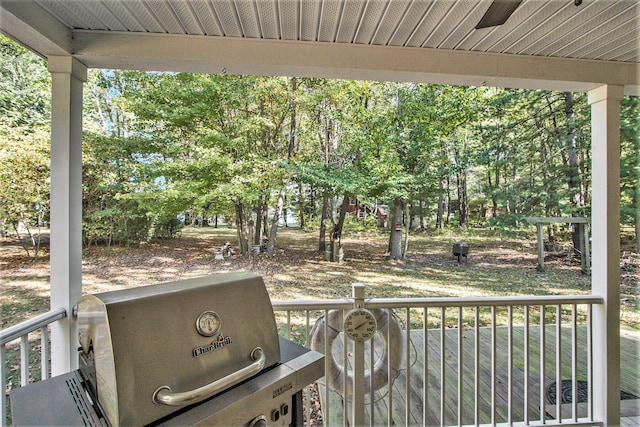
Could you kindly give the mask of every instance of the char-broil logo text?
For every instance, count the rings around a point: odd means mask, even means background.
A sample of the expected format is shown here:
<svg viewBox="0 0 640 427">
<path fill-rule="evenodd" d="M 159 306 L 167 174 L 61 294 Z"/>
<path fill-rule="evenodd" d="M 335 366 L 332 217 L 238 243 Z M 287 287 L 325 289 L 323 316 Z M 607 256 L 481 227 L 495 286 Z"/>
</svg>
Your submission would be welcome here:
<svg viewBox="0 0 640 427">
<path fill-rule="evenodd" d="M 206 353 L 212 352 L 224 347 L 232 343 L 231 338 L 228 336 L 218 335 L 217 339 L 213 341 L 209 344 L 204 346 L 194 348 L 192 352 L 193 357 L 198 357 Z"/>
</svg>

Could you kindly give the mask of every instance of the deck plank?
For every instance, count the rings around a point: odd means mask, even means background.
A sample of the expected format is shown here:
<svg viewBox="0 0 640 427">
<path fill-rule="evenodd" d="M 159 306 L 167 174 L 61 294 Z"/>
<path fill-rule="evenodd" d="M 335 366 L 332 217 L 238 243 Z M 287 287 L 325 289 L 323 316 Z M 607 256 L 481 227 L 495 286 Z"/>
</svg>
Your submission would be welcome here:
<svg viewBox="0 0 640 427">
<path fill-rule="evenodd" d="M 411 330 L 409 384 L 407 396 L 407 368 L 403 369 L 393 383 L 391 391 L 392 421 L 394 425 L 423 425 L 423 414 L 426 404 L 427 420 L 426 425 L 441 425 L 442 386 L 441 381 L 441 330 L 435 329 L 428 331 L 428 369 L 426 382 L 424 368 L 424 334 L 422 330 Z M 449 327 L 445 331 L 445 414 L 444 425 L 475 424 L 475 332 L 473 328 L 463 330 L 462 346 L 463 354 L 462 375 L 463 391 L 462 420 L 458 420 L 458 329 Z M 491 423 L 492 373 L 490 360 L 492 343 L 491 328 L 483 327 L 479 329 L 479 381 L 478 396 L 479 424 Z M 621 332 L 621 389 L 640 397 L 640 375 L 637 369 L 640 363 L 640 332 L 632 330 Z M 508 328 L 499 325 L 496 329 L 496 423 L 508 422 Z M 513 370 L 512 421 L 519 422 L 524 421 L 524 327 L 513 327 Z M 528 404 L 529 422 L 541 419 L 540 402 L 540 326 L 530 326 L 529 335 L 529 400 Z M 389 388 L 385 387 L 374 393 L 373 414 L 370 403 L 366 404 L 365 415 L 368 424 L 372 414 L 372 425 L 387 424 L 389 409 Z M 545 364 L 545 391 L 550 384 L 556 381 L 556 326 L 547 324 L 545 330 L 547 360 Z M 571 329 L 566 325 L 561 328 L 561 364 L 563 380 L 571 378 Z M 586 380 L 586 327 L 578 326 L 578 380 Z M 330 419 L 326 425 L 342 425 L 344 401 L 340 393 L 330 392 Z M 555 406 L 545 402 L 546 419 L 556 419 Z M 334 343 L 334 354 L 342 354 L 341 335 Z M 586 405 L 579 405 L 579 417 L 586 416 Z M 571 405 L 562 404 L 563 414 L 570 413 Z M 320 381 L 321 397 L 324 405 L 324 382 Z M 425 383 L 427 387 L 427 401 L 423 400 Z M 631 410 L 626 416 L 640 416 Z M 350 411 L 350 402 L 347 398 L 346 410 Z M 410 410 L 408 420 L 406 410 L 408 401 Z M 382 351 L 376 345 L 375 356 Z M 623 422 L 632 423 L 634 418 L 628 418 Z M 640 406 L 631 404 L 632 408 Z"/>
</svg>

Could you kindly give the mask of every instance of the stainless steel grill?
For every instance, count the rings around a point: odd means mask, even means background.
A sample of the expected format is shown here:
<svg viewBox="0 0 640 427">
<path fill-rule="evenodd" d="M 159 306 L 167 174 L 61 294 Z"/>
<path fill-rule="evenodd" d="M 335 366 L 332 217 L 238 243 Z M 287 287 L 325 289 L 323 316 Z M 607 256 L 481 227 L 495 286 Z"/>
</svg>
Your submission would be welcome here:
<svg viewBox="0 0 640 427">
<path fill-rule="evenodd" d="M 13 425 L 100 425 L 121 426 L 163 425 L 296 425 L 302 421 L 300 390 L 323 375 L 323 356 L 279 337 L 269 297 L 261 276 L 245 273 L 230 273 L 81 297 L 78 303 L 80 370 L 11 391 Z"/>
</svg>

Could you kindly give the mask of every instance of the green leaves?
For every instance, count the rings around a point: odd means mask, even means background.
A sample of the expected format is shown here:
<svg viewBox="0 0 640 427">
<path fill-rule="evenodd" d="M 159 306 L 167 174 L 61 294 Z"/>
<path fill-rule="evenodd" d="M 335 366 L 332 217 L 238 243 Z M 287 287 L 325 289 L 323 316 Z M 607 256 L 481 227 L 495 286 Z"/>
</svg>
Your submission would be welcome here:
<svg viewBox="0 0 640 427">
<path fill-rule="evenodd" d="M 49 155 L 49 136 L 47 130 L 43 128 L 24 129 L 20 128 L 12 128 L 0 123 L 0 219 L 16 225 L 21 222 L 27 225 L 37 222 L 42 222 L 48 219 L 50 180 Z"/>
<path fill-rule="evenodd" d="M 22 133 L 26 133 L 42 126 L 47 125 L 50 117 L 50 91 L 51 79 L 43 60 L 10 40 L 4 36 L 0 34 L 0 123 L 5 126 L 16 128 L 20 128 Z"/>
<path fill-rule="evenodd" d="M 251 210 L 274 205 L 279 191 L 284 188 L 294 204 L 303 205 L 299 213 L 320 216 L 321 196 L 355 195 L 363 205 L 374 200 L 386 205 L 397 199 L 411 204 L 410 216 L 421 215 L 423 226 L 430 221 L 444 227 L 451 215 L 457 215 L 463 225 L 469 221 L 482 222 L 491 214 L 584 215 L 589 211 L 590 161 L 591 145 L 589 108 L 584 94 L 567 94 L 545 91 L 298 78 L 237 76 L 107 70 L 91 70 L 85 89 L 84 114 L 84 208 L 87 234 L 103 240 L 126 239 L 126 227 L 132 227 L 132 239 L 153 237 L 156 224 L 172 222 L 179 214 L 212 215 L 233 212 L 234 204 L 244 204 Z M 3 219 L 25 218 L 45 215 L 48 209 L 50 77 L 41 60 L 5 38 L 0 36 L 0 212 Z M 621 156 L 622 221 L 635 224 L 640 216 L 640 103 L 630 96 L 622 101 Z"/>
</svg>

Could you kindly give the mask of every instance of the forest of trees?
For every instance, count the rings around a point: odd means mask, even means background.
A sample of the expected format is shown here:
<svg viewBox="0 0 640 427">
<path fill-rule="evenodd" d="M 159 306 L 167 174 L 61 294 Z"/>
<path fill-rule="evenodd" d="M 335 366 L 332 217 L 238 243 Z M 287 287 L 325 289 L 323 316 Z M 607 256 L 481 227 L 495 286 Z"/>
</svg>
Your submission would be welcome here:
<svg viewBox="0 0 640 427">
<path fill-rule="evenodd" d="M 368 213 L 361 226 L 376 226 L 376 208 L 385 207 L 390 258 L 402 258 L 408 231 L 490 225 L 503 227 L 518 226 L 523 216 L 588 216 L 590 211 L 590 110 L 584 93 L 298 78 L 91 70 L 85 86 L 83 160 L 83 233 L 85 244 L 129 244 L 174 235 L 184 222 L 201 225 L 222 220 L 237 227 L 239 251 L 246 253 L 252 244 L 264 244 L 273 254 L 280 219 L 295 216 L 298 226 L 318 230 L 318 250 L 340 239 L 350 199 Z M 0 228 L 47 224 L 49 203 L 50 76 L 42 59 L 0 36 Z M 640 230 L 640 97 L 625 97 L 622 102 L 622 224 Z"/>
</svg>

